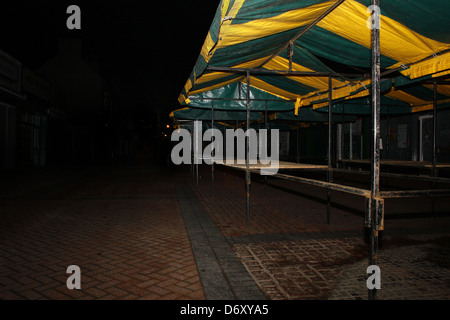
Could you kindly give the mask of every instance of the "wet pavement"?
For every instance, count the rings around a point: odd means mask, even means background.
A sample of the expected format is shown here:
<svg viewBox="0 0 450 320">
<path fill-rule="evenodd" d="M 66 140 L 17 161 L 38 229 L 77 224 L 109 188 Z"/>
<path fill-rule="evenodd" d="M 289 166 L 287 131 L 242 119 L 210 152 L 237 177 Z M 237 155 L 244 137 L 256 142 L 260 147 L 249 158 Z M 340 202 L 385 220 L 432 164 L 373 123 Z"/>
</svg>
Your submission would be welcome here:
<svg viewBox="0 0 450 320">
<path fill-rule="evenodd" d="M 104 167 L 88 167 L 49 169 L 29 169 L 0 172 L 0 299 L 65 300 L 77 299 L 216 300 L 240 300 L 367 299 L 367 286 L 368 249 L 364 225 L 364 199 L 332 191 L 331 224 L 326 223 L 326 190 L 270 178 L 268 185 L 256 177 L 252 183 L 250 225 L 246 224 L 245 186 L 242 173 L 217 168 L 212 190 L 210 166 L 201 166 L 198 186 L 189 167 L 162 167 L 155 165 L 113 165 Z M 378 299 L 409 299 L 446 300 L 450 298 L 450 200 L 445 198 L 436 198 L 436 215 L 430 215 L 431 199 L 413 199 L 386 202 L 385 230 L 380 236 L 379 266 L 381 270 L 381 288 L 376 295 Z M 65 283 L 70 275 L 65 272 L 69 265 L 78 265 L 81 271 L 81 290 L 69 290 Z"/>
</svg>

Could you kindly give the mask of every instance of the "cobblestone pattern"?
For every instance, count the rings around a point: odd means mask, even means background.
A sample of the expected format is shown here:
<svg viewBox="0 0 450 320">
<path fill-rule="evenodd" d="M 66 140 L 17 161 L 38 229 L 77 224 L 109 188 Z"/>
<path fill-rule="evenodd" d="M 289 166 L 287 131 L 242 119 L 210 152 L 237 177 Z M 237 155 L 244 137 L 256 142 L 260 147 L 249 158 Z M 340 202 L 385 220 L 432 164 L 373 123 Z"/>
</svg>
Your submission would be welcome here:
<svg viewBox="0 0 450 320">
<path fill-rule="evenodd" d="M 244 245 L 237 245 L 233 248 L 244 265 L 266 295 L 273 300 L 288 299 L 326 299 L 329 292 L 343 271 L 345 264 L 350 263 L 357 258 L 361 259 L 366 253 L 365 246 L 361 239 L 353 238 L 342 239 L 331 239 L 291 241 L 256 243 Z"/>
<path fill-rule="evenodd" d="M 432 239 L 426 236 L 417 237 L 409 237 L 404 245 L 400 247 L 393 247 L 381 250 L 379 257 L 379 264 L 381 272 L 381 289 L 377 291 L 376 298 L 380 300 L 450 300 L 450 236 L 445 236 Z M 366 287 L 367 275 L 365 271 L 367 267 L 367 260 L 362 260 L 347 267 L 339 278 L 329 295 L 329 300 L 342 300 L 367 299 L 368 293 Z"/>
<path fill-rule="evenodd" d="M 224 174 L 219 169 L 215 176 L 216 183 L 214 184 L 215 192 L 212 198 L 211 181 L 207 167 L 202 169 L 202 173 L 199 186 L 193 185 L 192 187 L 200 201 L 224 235 L 238 237 L 249 235 L 260 234 L 337 231 L 342 230 L 360 230 L 364 223 L 361 216 L 353 215 L 339 208 L 332 208 L 332 225 L 326 225 L 326 190 L 314 187 L 306 188 L 306 192 L 312 192 L 314 196 L 310 197 L 301 196 L 272 187 L 265 188 L 263 184 L 252 182 L 250 196 L 250 226 L 246 226 L 246 202 L 244 181 L 240 175 L 237 179 L 234 172 Z M 357 208 L 364 209 L 364 199 L 355 197 L 352 202 Z M 283 182 L 285 186 L 290 182 Z"/>
<path fill-rule="evenodd" d="M 180 209 L 176 200 L 175 187 L 167 176 L 153 171 L 113 170 L 99 171 L 92 171 L 75 181 L 63 183 L 59 181 L 56 188 L 48 188 L 49 182 L 43 181 L 44 188 L 40 189 L 35 180 L 30 180 L 39 192 L 20 193 L 19 189 L 0 200 L 0 299 L 168 299 L 205 299 Z M 66 272 L 67 266 L 75 264 L 81 268 L 81 290 L 68 290 L 65 282 L 69 276 Z"/>
<path fill-rule="evenodd" d="M 366 271 L 368 265 L 366 245 L 358 238 L 348 238 L 346 239 L 330 239 L 255 243 L 234 245 L 234 249 L 238 256 L 249 272 L 269 299 L 276 300 L 311 299 L 349 300 L 368 299 L 368 292 L 366 283 L 368 275 Z M 399 247 L 391 247 L 380 250 L 378 264 L 381 269 L 381 290 L 377 290 L 377 299 L 384 300 L 450 300 L 450 237 L 444 236 L 427 240 L 422 237 L 410 237 Z"/>
<path fill-rule="evenodd" d="M 326 224 L 326 190 L 288 181 L 273 179 L 266 188 L 261 179 L 252 181 L 251 189 L 250 226 L 246 226 L 245 184 L 241 173 L 216 171 L 213 197 L 211 190 L 210 167 L 203 167 L 200 172 L 200 182 L 198 186 L 193 183 L 193 189 L 212 219 L 232 246 L 238 257 L 266 296 L 270 299 L 368 299 L 368 292 L 366 284 L 369 248 L 366 241 L 367 237 L 364 228 L 364 198 L 332 191 L 331 224 Z M 448 299 L 450 291 L 448 277 L 450 256 L 447 252 L 450 233 L 449 198 L 436 198 L 437 215 L 434 219 L 430 212 L 431 200 L 415 198 L 385 201 L 385 231 L 380 233 L 379 265 L 382 271 L 382 288 L 377 297 L 381 299 Z M 424 250 L 439 256 L 439 262 L 424 258 Z"/>
</svg>

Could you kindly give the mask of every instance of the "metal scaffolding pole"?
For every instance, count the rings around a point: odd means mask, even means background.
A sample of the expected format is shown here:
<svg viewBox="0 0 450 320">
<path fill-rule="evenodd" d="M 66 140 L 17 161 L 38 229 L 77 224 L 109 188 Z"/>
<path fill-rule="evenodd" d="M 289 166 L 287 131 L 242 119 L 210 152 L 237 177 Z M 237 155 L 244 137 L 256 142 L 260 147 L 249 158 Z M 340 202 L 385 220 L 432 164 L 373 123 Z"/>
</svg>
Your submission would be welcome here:
<svg viewBox="0 0 450 320">
<path fill-rule="evenodd" d="M 336 164 L 337 162 L 336 169 L 343 167 L 342 166 L 340 162 L 344 157 L 345 141 L 345 129 L 344 125 L 345 119 L 345 104 L 343 103 L 342 102 L 341 122 L 340 126 L 339 124 L 338 126 L 339 130 L 338 137 L 338 144 L 339 148 L 338 157 Z M 344 176 L 341 172 L 341 182 L 343 185 L 344 181 Z"/>
<path fill-rule="evenodd" d="M 201 136 L 201 130 L 199 134 L 198 129 L 198 119 L 196 119 L 196 120 L 194 123 L 194 136 L 195 144 L 194 142 L 195 150 L 195 155 L 194 160 L 196 156 L 198 156 L 199 147 L 199 143 L 197 135 L 200 134 Z M 198 158 L 195 164 L 196 168 L 196 184 L 198 188 L 199 182 L 199 167 L 198 160 L 199 160 Z M 202 130 L 202 128 L 199 129 Z"/>
<path fill-rule="evenodd" d="M 199 167 L 197 163 L 196 165 L 196 184 L 198 187 L 199 183 Z"/>
<path fill-rule="evenodd" d="M 214 136 L 214 100 L 213 98 L 211 105 L 211 121 L 212 137 L 211 135 L 212 140 L 211 161 L 212 159 L 211 166 L 211 192 L 213 199 L 214 197 L 214 161 L 213 159 L 215 155 L 214 142 L 215 137 Z"/>
<path fill-rule="evenodd" d="M 372 65 L 372 144 L 371 167 L 371 197 L 368 202 L 369 206 L 367 213 L 369 213 L 369 217 L 366 217 L 366 223 L 369 222 L 370 232 L 370 250 L 369 265 L 377 265 L 378 261 L 378 246 L 379 214 L 383 207 L 383 202 L 380 196 L 379 184 L 380 176 L 380 43 L 379 16 L 376 10 L 379 10 L 380 0 L 371 0 L 373 24 L 371 30 L 371 51 L 372 55 L 371 59 Z M 376 289 L 369 289 L 368 294 L 369 301 L 376 299 Z"/>
<path fill-rule="evenodd" d="M 236 130 L 240 129 L 239 128 L 239 120 L 236 120 Z M 236 173 L 235 179 L 235 183 L 239 182 L 238 181 L 238 173 Z M 236 153 L 236 162 L 237 160 L 237 151 Z M 232 139 L 234 139 L 233 137 Z M 239 91 L 240 93 L 240 90 Z M 234 152 L 233 153 L 234 155 Z"/>
<path fill-rule="evenodd" d="M 250 126 L 250 71 L 247 71 L 246 77 L 247 85 L 247 94 L 246 107 L 247 111 L 246 120 L 246 128 L 247 126 L 246 135 L 246 221 L 247 227 L 249 227 L 250 221 L 250 183 L 251 183 L 250 179 L 251 177 L 249 164 L 251 163 L 249 158 L 250 154 L 250 144 L 249 146 L 250 140 L 249 132 Z"/>
<path fill-rule="evenodd" d="M 353 123 L 350 123 L 349 128 L 349 160 L 352 160 L 353 158 Z"/>
<path fill-rule="evenodd" d="M 327 178 L 327 182 L 333 182 L 332 167 L 332 160 L 331 162 L 332 156 L 332 80 L 331 75 L 328 79 L 329 92 L 328 93 L 328 165 Z M 330 225 L 331 205 L 331 193 L 329 189 L 327 189 L 327 214 L 326 223 Z"/>
<path fill-rule="evenodd" d="M 437 176 L 436 166 L 437 160 L 437 106 L 437 83 L 435 80 L 433 83 L 433 140 L 432 145 L 433 143 L 432 166 L 432 176 L 433 178 Z M 432 198 L 432 215 L 434 218 L 435 212 L 435 200 L 436 199 Z M 436 184 L 433 180 L 432 185 L 432 189 L 435 189 L 436 185 Z"/>
<path fill-rule="evenodd" d="M 385 158 L 388 159 L 390 159 L 389 151 L 390 145 L 389 141 L 390 139 L 390 118 L 389 109 L 389 105 L 386 106 L 387 110 L 387 123 L 386 128 L 387 126 L 386 135 L 386 140 L 384 143 L 385 147 L 386 146 L 385 150 L 386 150 L 385 154 Z M 383 147 L 384 149 L 384 146 Z"/>
<path fill-rule="evenodd" d="M 194 132 L 194 128 L 193 125 L 191 130 L 192 142 L 192 152 L 191 156 L 192 166 L 192 175 L 194 180 L 195 178 L 195 173 L 196 169 L 195 164 L 195 152 L 194 147 L 193 147 L 195 142 L 194 141 L 194 136 L 195 138 Z"/>
<path fill-rule="evenodd" d="M 268 125 L 267 110 L 267 101 L 265 101 L 265 113 L 264 117 L 265 127 L 266 131 L 268 129 Z M 265 175 L 264 178 L 264 189 L 266 195 L 267 193 L 267 175 Z M 265 142 L 267 143 L 266 150 L 267 152 L 271 152 L 268 147 L 270 145 L 268 140 Z"/>
<path fill-rule="evenodd" d="M 296 135 L 297 133 L 296 140 L 296 162 L 299 163 L 300 163 L 300 156 L 299 147 L 300 131 L 299 133 L 300 127 L 299 121 L 298 119 L 296 124 L 297 126 L 297 130 Z"/>
<path fill-rule="evenodd" d="M 432 176 L 435 177 L 437 176 L 436 170 L 437 156 L 437 83 L 435 80 L 433 83 L 433 147 L 432 164 L 433 168 L 432 169 Z"/>
</svg>

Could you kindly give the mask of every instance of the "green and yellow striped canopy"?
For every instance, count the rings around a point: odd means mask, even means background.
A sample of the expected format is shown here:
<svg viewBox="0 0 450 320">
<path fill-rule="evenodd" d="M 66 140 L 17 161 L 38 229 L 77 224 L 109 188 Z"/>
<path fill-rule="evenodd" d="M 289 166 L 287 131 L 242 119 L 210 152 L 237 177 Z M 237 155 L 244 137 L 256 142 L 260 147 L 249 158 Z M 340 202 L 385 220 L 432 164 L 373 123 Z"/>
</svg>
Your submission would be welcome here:
<svg viewBox="0 0 450 320">
<path fill-rule="evenodd" d="M 249 79 L 251 87 L 286 101 L 291 110 L 312 105 L 316 110 L 328 106 L 329 75 L 331 76 L 332 100 L 339 101 L 371 97 L 371 19 L 370 0 L 221 0 L 196 63 L 178 99 L 180 104 L 187 105 L 193 101 L 191 97 L 206 96 L 220 98 L 227 98 L 225 91 L 216 90 L 234 84 L 242 84 L 247 82 L 246 70 L 251 70 Z M 450 71 L 450 0 L 390 0 L 381 2 L 380 15 L 380 43 L 382 82 L 382 94 L 407 106 L 408 112 L 428 110 L 433 106 L 433 87 L 426 81 L 439 79 L 438 94 L 438 104 L 444 105 L 450 101 L 450 82 L 446 81 Z"/>
<path fill-rule="evenodd" d="M 235 82 L 214 89 L 193 94 L 187 99 L 185 100 L 183 104 L 193 108 L 199 108 L 219 110 L 241 111 L 246 109 L 247 99 L 247 83 Z M 249 100 L 251 111 L 283 111 L 292 110 L 294 107 L 294 102 L 284 97 L 280 97 L 269 93 L 254 86 L 249 86 Z"/>
</svg>

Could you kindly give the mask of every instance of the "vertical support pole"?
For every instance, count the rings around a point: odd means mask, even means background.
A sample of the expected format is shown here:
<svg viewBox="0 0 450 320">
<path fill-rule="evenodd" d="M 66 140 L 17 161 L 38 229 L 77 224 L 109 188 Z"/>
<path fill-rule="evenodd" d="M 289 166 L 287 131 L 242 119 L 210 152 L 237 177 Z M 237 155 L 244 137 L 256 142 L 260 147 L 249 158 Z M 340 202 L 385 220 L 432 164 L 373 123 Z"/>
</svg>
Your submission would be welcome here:
<svg viewBox="0 0 450 320">
<path fill-rule="evenodd" d="M 379 17 L 378 13 L 379 9 L 380 0 L 371 0 L 373 24 L 371 30 L 371 51 L 372 55 L 371 59 L 372 65 L 372 144 L 371 167 L 371 177 L 370 220 L 370 250 L 369 265 L 377 265 L 378 261 L 378 221 L 379 187 L 380 165 L 380 46 Z M 376 289 L 369 289 L 368 297 L 370 301 L 376 299 Z"/>
<path fill-rule="evenodd" d="M 249 169 L 250 159 L 249 160 L 250 154 L 250 138 L 249 134 L 250 124 L 250 73 L 251 72 L 247 71 L 246 79 L 247 83 L 246 110 L 247 111 L 246 118 L 246 128 L 247 126 L 246 135 L 246 223 L 248 228 L 250 224 L 250 182 L 251 184 L 250 178 L 251 178 Z"/>
<path fill-rule="evenodd" d="M 5 109 L 6 113 L 5 132 L 5 167 L 8 167 L 9 165 L 8 159 L 9 153 L 8 154 L 9 138 L 10 140 L 9 133 L 9 107 L 6 107 Z"/>
<path fill-rule="evenodd" d="M 352 160 L 353 158 L 353 123 L 350 123 L 349 128 L 349 160 Z"/>
<path fill-rule="evenodd" d="M 267 110 L 267 99 L 265 102 L 265 116 L 264 114 L 265 127 L 266 131 L 268 129 L 268 125 Z M 266 195 L 267 193 L 267 175 L 264 175 L 264 189 Z M 266 149 L 269 153 L 268 146 L 272 144 L 268 142 L 270 141 L 267 141 L 267 144 Z"/>
<path fill-rule="evenodd" d="M 344 132 L 345 112 L 345 105 L 346 104 L 342 103 L 341 122 L 337 127 L 338 127 L 337 132 L 338 130 L 337 137 L 338 141 L 337 146 L 338 146 L 338 150 L 337 155 L 338 153 L 337 164 L 338 169 L 340 166 L 340 162 L 338 162 L 344 158 L 343 152 L 344 148 Z"/>
<path fill-rule="evenodd" d="M 437 159 L 437 83 L 435 80 L 433 83 L 433 144 L 432 165 L 432 177 L 436 177 L 437 175 L 436 167 Z M 431 198 L 432 204 L 432 217 L 434 217 L 435 213 L 435 198 L 433 197 Z M 436 185 L 435 181 L 433 181 L 432 184 L 432 189 L 435 189 Z"/>
<path fill-rule="evenodd" d="M 364 149 L 363 148 L 364 146 L 363 139 L 364 141 L 363 136 L 362 134 L 358 137 L 360 137 L 360 160 L 363 160 L 363 156 L 364 152 L 363 151 Z"/>
<path fill-rule="evenodd" d="M 296 154 L 297 152 L 296 159 L 296 163 L 300 163 L 300 159 L 299 146 L 300 133 L 299 131 L 300 127 L 299 120 L 297 120 L 297 129 L 296 146 Z"/>
<path fill-rule="evenodd" d="M 195 139 L 194 145 L 195 151 L 194 160 L 199 154 L 199 144 L 200 144 L 202 140 L 199 141 L 199 137 L 197 135 L 203 136 L 202 135 L 202 127 L 199 128 L 198 121 L 198 119 L 196 119 L 196 121 L 194 123 L 194 141 Z M 196 184 L 198 188 L 199 182 L 199 159 L 198 158 L 195 164 L 196 168 Z"/>
<path fill-rule="evenodd" d="M 437 83 L 435 80 L 433 83 L 433 145 L 432 166 L 432 176 L 435 177 L 437 176 L 436 172 L 437 154 Z"/>
<path fill-rule="evenodd" d="M 332 167 L 332 78 L 333 77 L 329 76 L 328 81 L 329 90 L 328 95 L 328 165 L 327 178 L 327 182 L 333 182 Z M 327 189 L 327 224 L 330 224 L 331 206 L 331 193 L 329 189 Z"/>
<path fill-rule="evenodd" d="M 215 140 L 214 133 L 214 99 L 212 100 L 211 109 L 211 128 L 213 133 L 212 136 L 212 149 L 211 156 L 213 159 L 215 155 L 214 140 Z M 214 197 L 214 168 L 215 165 L 213 160 L 212 159 L 211 166 L 211 192 L 213 199 Z"/>
<path fill-rule="evenodd" d="M 195 151 L 193 147 L 191 149 L 191 173 L 194 179 L 195 175 L 195 168 L 194 157 L 194 153 Z M 194 127 L 192 127 L 191 132 L 191 146 L 194 146 L 194 137 L 195 139 L 194 132 Z"/>
<path fill-rule="evenodd" d="M 343 127 L 343 123 L 340 123 L 336 124 L 336 150 L 336 156 L 337 158 L 335 162 L 336 164 L 336 168 L 339 168 L 339 161 L 342 160 L 342 137 Z"/>
<path fill-rule="evenodd" d="M 196 167 L 196 184 L 198 187 L 199 183 L 199 166 L 197 162 Z"/>
<path fill-rule="evenodd" d="M 267 107 L 267 103 L 268 103 L 266 99 L 265 104 L 265 113 L 264 117 L 265 127 L 266 131 L 268 128 L 268 119 L 267 117 L 268 115 L 267 110 L 268 112 Z"/>
<path fill-rule="evenodd" d="M 342 106 L 341 121 L 339 137 L 339 143 L 340 149 L 339 156 L 338 160 L 342 160 L 345 156 L 344 154 L 345 144 L 345 131 L 344 127 L 345 119 L 345 104 L 346 103 L 342 102 Z M 341 172 L 341 183 L 344 184 L 344 174 L 345 173 Z M 341 163 L 339 162 L 338 161 L 338 165 L 339 169 L 341 167 Z"/>
<path fill-rule="evenodd" d="M 390 137 L 390 118 L 389 109 L 389 105 L 386 106 L 387 110 L 387 125 L 386 140 L 384 143 L 385 146 L 386 144 L 386 159 L 390 159 L 389 151 L 390 145 L 390 141 L 389 143 Z"/>
<path fill-rule="evenodd" d="M 225 123 L 222 123 L 222 130 L 223 142 L 223 146 L 226 146 L 226 130 Z M 225 164 L 226 154 L 226 147 L 224 147 L 222 151 L 222 160 Z M 227 172 L 226 167 L 223 167 L 223 174 L 225 178 L 227 174 Z"/>
<path fill-rule="evenodd" d="M 239 170 L 234 170 L 236 175 L 235 176 L 235 182 L 237 185 L 238 181 Z M 239 129 L 239 120 L 236 120 L 236 130 Z M 235 160 L 237 164 L 238 157 L 237 159 L 237 153 L 238 152 L 234 153 L 234 151 L 233 150 L 233 154 L 235 154 L 236 154 L 236 160 Z M 241 86 L 239 82 L 239 95 L 240 93 L 240 86 Z"/>
</svg>

